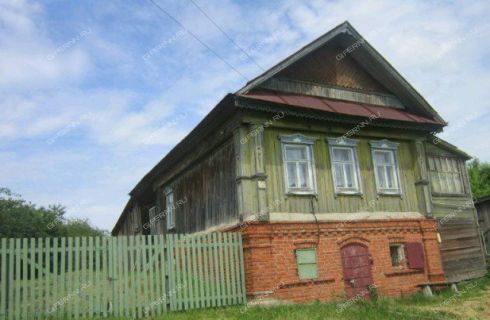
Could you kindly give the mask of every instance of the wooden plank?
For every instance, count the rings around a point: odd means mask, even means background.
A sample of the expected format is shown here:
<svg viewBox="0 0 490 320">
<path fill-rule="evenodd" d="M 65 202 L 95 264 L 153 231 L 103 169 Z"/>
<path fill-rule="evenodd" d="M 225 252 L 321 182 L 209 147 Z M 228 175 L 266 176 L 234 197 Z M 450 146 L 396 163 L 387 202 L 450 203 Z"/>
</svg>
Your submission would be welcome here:
<svg viewBox="0 0 490 320">
<path fill-rule="evenodd" d="M 194 283 L 192 277 L 193 276 L 192 271 L 192 254 L 190 241 L 190 237 L 187 233 L 185 236 L 185 257 L 186 265 L 187 281 L 186 279 L 187 286 L 185 292 L 187 296 L 187 300 L 189 308 L 190 309 L 194 308 Z"/>
<path fill-rule="evenodd" d="M 174 278 L 175 272 L 174 273 L 173 258 L 173 235 L 171 234 L 167 234 L 166 239 L 167 246 L 167 250 L 168 272 L 167 272 L 169 280 L 169 288 L 167 294 L 167 296 L 170 300 L 170 310 L 175 312 L 176 308 L 175 303 L 175 299 L 171 294 L 175 284 Z"/>
<path fill-rule="evenodd" d="M 21 287 L 20 282 L 21 284 L 20 278 L 21 280 L 21 239 L 19 238 L 14 240 L 16 241 L 15 249 L 15 254 L 16 264 L 15 269 L 16 267 L 15 274 L 15 282 L 11 283 L 14 285 L 15 289 L 15 299 L 14 318 L 17 319 L 21 319 L 20 315 L 21 311 L 20 309 L 21 305 L 20 291 Z"/>
<path fill-rule="evenodd" d="M 74 278 L 73 280 L 74 271 L 73 273 L 74 268 L 73 263 L 74 265 L 74 238 L 69 236 L 68 240 L 67 253 L 68 258 L 67 263 L 67 274 L 65 275 L 66 291 L 67 295 L 72 293 L 73 288 L 73 284 Z M 71 318 L 74 314 L 74 304 L 69 302 L 64 305 L 65 312 L 66 318 Z M 41 250 L 41 244 L 39 244 L 39 250 Z"/>
<path fill-rule="evenodd" d="M 193 277 L 192 276 L 194 291 L 192 292 L 193 294 L 193 298 L 194 308 L 198 308 L 200 307 L 199 302 L 199 282 L 197 270 L 197 265 L 196 242 L 196 236 L 190 236 L 189 240 L 190 240 L 191 259 L 192 263 Z"/>
<path fill-rule="evenodd" d="M 222 234 L 224 242 L 223 248 L 224 254 L 224 263 L 223 270 L 225 274 L 225 278 L 226 296 L 225 301 L 226 299 L 226 304 L 228 305 L 232 304 L 232 297 L 231 293 L 232 289 L 231 285 L 230 262 L 229 252 L 230 246 L 229 232 L 228 234 L 227 232 Z"/>
<path fill-rule="evenodd" d="M 205 300 L 204 305 L 205 307 L 209 307 L 211 306 L 210 291 L 209 262 L 208 258 L 209 238 L 209 234 L 205 234 L 201 240 L 202 251 L 203 271 L 204 274 L 203 277 L 204 284 L 204 296 Z"/>
<path fill-rule="evenodd" d="M 115 287 L 117 292 L 114 298 L 117 302 L 118 308 L 117 315 L 123 315 L 127 317 L 135 317 L 135 296 L 132 288 L 134 285 L 133 275 L 134 261 L 134 252 L 131 247 L 134 247 L 134 238 L 130 236 L 128 237 L 117 237 L 117 250 L 115 251 L 117 262 Z"/>
<path fill-rule="evenodd" d="M 141 297 L 141 286 L 142 288 L 141 278 L 139 274 L 140 272 L 141 258 L 141 240 L 140 236 L 135 236 L 136 259 L 136 261 L 135 265 L 137 269 L 135 269 L 135 291 L 137 295 L 137 315 L 141 318 L 143 314 L 142 310 L 143 304 Z"/>
<path fill-rule="evenodd" d="M 52 302 L 56 310 L 52 315 L 54 319 L 60 317 L 62 310 L 61 306 L 58 305 L 58 303 L 63 297 L 58 290 L 58 260 L 59 238 L 53 238 L 52 255 L 53 274 L 51 283 L 50 288 L 51 286 L 51 292 L 53 297 Z"/>
<path fill-rule="evenodd" d="M 75 294 L 80 288 L 80 270 L 81 260 L 80 262 L 81 254 L 80 237 L 75 237 L 74 252 L 75 259 L 74 266 L 73 276 L 74 280 L 73 285 L 73 291 L 70 293 Z M 74 297 L 74 298 L 70 303 L 74 304 L 75 319 L 79 319 L 80 317 L 80 312 L 79 295 L 78 297 Z"/>
<path fill-rule="evenodd" d="M 8 279 L 9 287 L 7 288 L 8 292 L 7 294 L 8 296 L 8 313 L 9 319 L 14 319 L 14 275 L 15 247 L 15 243 L 13 238 L 9 238 L 9 265 L 8 269 L 9 277 L 8 275 L 9 281 Z"/>
<path fill-rule="evenodd" d="M 189 288 L 189 280 L 187 266 L 187 238 L 185 235 L 181 235 L 180 240 L 180 257 L 182 265 L 182 275 L 181 273 L 182 280 L 185 284 L 185 287 L 180 290 L 180 296 L 182 299 L 183 306 L 182 306 L 184 310 L 189 310 L 190 307 L 189 302 L 189 296 L 188 292 Z"/>
<path fill-rule="evenodd" d="M 183 309 L 182 302 L 182 282 L 181 267 L 180 267 L 182 256 L 182 235 L 178 234 L 179 235 L 175 235 L 174 241 L 175 247 L 175 270 L 177 281 L 176 291 L 171 293 L 174 299 L 175 299 L 176 307 L 177 310 L 181 310 Z"/>
<path fill-rule="evenodd" d="M 29 284 L 27 271 L 28 265 L 27 261 L 28 257 L 28 248 L 27 250 L 28 243 L 28 238 L 23 238 L 22 240 L 21 257 L 22 261 L 21 270 L 22 268 L 21 275 L 21 279 L 23 280 L 18 282 L 21 287 L 21 304 L 22 304 L 20 316 L 23 319 L 27 318 L 27 311 L 28 307 L 27 292 Z"/>
<path fill-rule="evenodd" d="M 199 293 L 199 307 L 203 309 L 206 305 L 206 299 L 204 287 L 205 287 L 203 269 L 203 263 L 204 265 L 203 259 L 203 255 L 202 236 L 196 236 L 197 259 L 198 263 L 198 268 L 199 276 L 198 280 L 200 292 Z"/>
<path fill-rule="evenodd" d="M 100 303 L 102 299 L 100 295 L 101 289 L 100 268 L 101 270 L 100 263 L 100 258 L 99 254 L 100 246 L 100 237 L 94 237 L 93 242 L 93 281 L 92 285 L 93 291 L 93 317 L 101 317 L 101 312 Z"/>
<path fill-rule="evenodd" d="M 101 240 L 101 253 L 100 251 L 101 267 L 100 279 L 101 285 L 106 283 L 110 286 L 110 281 L 108 281 L 109 276 L 108 265 L 108 257 L 109 253 L 108 242 L 108 237 L 103 237 Z M 103 285 L 101 294 L 102 298 L 101 304 L 102 312 L 103 317 L 106 318 L 108 315 L 108 306 L 109 300 L 107 296 L 108 294 L 108 286 Z"/>
<path fill-rule="evenodd" d="M 239 232 L 239 252 L 240 272 L 241 292 L 241 302 L 246 305 L 246 284 L 244 263 L 243 248 L 243 243 L 242 236 Z"/>
<path fill-rule="evenodd" d="M 158 242 L 158 247 L 157 249 L 160 254 L 160 258 L 159 263 L 160 269 L 156 269 L 159 271 L 160 286 L 157 286 L 159 296 L 164 299 L 161 305 L 160 311 L 167 312 L 167 306 L 168 298 L 166 292 L 166 286 L 167 258 L 165 254 L 166 253 L 165 249 L 166 245 L 165 243 L 165 239 L 163 235 L 159 235 L 157 238 Z"/>
<path fill-rule="evenodd" d="M 146 235 L 147 243 L 147 250 L 149 259 L 148 264 L 148 268 L 145 267 L 148 271 L 148 298 L 147 312 L 145 314 L 146 318 L 150 315 L 155 316 L 158 305 L 152 306 L 156 303 L 159 303 L 158 298 L 156 295 L 155 285 L 159 282 L 155 277 L 154 269 L 158 259 L 155 261 L 154 259 L 157 254 L 155 247 L 156 236 Z"/>
<path fill-rule="evenodd" d="M 81 258 L 80 275 L 81 280 L 78 289 L 78 296 L 79 300 L 80 312 L 82 318 L 86 318 L 87 304 L 85 287 L 87 283 L 87 238 L 82 236 L 81 241 L 80 254 Z"/>
<path fill-rule="evenodd" d="M 116 295 L 113 299 L 117 301 L 115 311 L 115 316 L 123 316 L 127 307 L 124 303 L 124 295 L 123 288 L 125 279 L 123 278 L 122 269 L 124 268 L 123 261 L 123 257 L 122 253 L 124 249 L 122 241 L 123 241 L 123 237 L 115 237 L 114 240 L 115 240 L 113 250 L 115 264 L 114 265 L 114 279 L 115 277 L 114 283 Z"/>
<path fill-rule="evenodd" d="M 7 242 L 7 238 L 2 238 L 0 245 L 0 303 L 0 319 L 4 320 L 7 319 L 7 259 L 8 253 Z"/>
<path fill-rule="evenodd" d="M 147 316 L 145 314 L 145 309 L 149 307 L 149 304 L 151 300 L 149 298 L 148 275 L 147 267 L 148 261 L 147 257 L 149 250 L 148 241 L 148 237 L 144 235 L 141 235 L 142 249 L 140 250 L 142 255 L 142 267 L 140 272 L 139 273 L 142 280 L 142 286 L 143 292 L 142 297 L 143 309 L 142 307 L 143 315 L 143 316 Z"/>
<path fill-rule="evenodd" d="M 237 289 L 236 291 L 237 285 L 236 277 L 235 264 L 236 260 L 235 251 L 237 241 L 236 240 L 236 234 L 234 233 L 229 233 L 230 244 L 229 248 L 230 254 L 230 258 L 228 268 L 230 269 L 231 279 L 231 293 L 232 297 L 231 302 L 233 304 L 237 304 Z"/>
<path fill-rule="evenodd" d="M 89 286 L 86 291 L 88 303 L 88 311 L 87 313 L 88 317 L 92 317 L 95 315 L 94 304 L 94 285 L 95 287 L 94 278 L 94 238 L 90 236 L 87 240 L 88 252 L 87 278 L 87 282 Z"/>
<path fill-rule="evenodd" d="M 220 250 L 221 250 L 220 245 L 218 241 L 221 241 L 221 239 L 217 237 L 220 235 L 217 233 L 213 233 L 213 240 L 215 252 L 215 268 L 216 276 L 215 281 L 217 289 L 217 293 L 216 297 L 217 301 L 217 306 L 224 306 L 222 296 L 224 295 L 223 284 L 223 275 L 221 267 L 222 267 L 222 262 L 221 264 L 222 256 Z"/>
</svg>

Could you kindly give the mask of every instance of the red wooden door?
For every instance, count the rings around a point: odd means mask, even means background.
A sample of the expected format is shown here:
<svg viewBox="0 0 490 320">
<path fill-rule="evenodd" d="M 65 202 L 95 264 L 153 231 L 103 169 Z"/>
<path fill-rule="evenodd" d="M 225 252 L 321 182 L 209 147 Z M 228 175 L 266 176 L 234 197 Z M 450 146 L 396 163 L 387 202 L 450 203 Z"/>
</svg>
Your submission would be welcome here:
<svg viewBox="0 0 490 320">
<path fill-rule="evenodd" d="M 346 293 L 349 298 L 360 297 L 370 299 L 370 292 L 369 287 L 373 285 L 373 280 L 371 270 L 371 259 L 367 247 L 359 244 L 350 244 L 341 248 L 341 252 L 343 271 L 343 275 Z"/>
</svg>

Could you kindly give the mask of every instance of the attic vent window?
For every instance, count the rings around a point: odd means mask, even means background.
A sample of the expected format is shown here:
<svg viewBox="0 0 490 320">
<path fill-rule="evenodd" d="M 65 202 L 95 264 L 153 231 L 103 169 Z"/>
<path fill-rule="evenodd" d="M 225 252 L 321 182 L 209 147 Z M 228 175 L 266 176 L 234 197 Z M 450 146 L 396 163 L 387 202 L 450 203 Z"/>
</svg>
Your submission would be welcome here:
<svg viewBox="0 0 490 320">
<path fill-rule="evenodd" d="M 170 189 L 165 191 L 166 216 L 167 224 L 167 230 L 169 230 L 175 228 L 175 212 L 174 199 L 174 195 L 173 191 Z"/>
</svg>

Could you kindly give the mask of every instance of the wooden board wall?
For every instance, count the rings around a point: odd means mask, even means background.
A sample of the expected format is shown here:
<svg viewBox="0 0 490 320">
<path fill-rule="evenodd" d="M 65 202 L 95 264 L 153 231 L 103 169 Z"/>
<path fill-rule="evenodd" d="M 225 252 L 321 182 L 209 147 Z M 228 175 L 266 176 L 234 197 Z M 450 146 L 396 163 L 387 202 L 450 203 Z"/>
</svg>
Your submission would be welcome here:
<svg viewBox="0 0 490 320">
<path fill-rule="evenodd" d="M 277 77 L 318 83 L 358 89 L 368 91 L 372 91 L 386 93 L 391 93 L 385 88 L 368 73 L 353 59 L 351 55 L 347 55 L 343 58 L 339 59 L 337 57 L 345 49 L 340 47 L 323 47 L 278 73 Z"/>
<path fill-rule="evenodd" d="M 484 257 L 484 249 L 482 245 L 479 226 L 478 225 L 476 211 L 472 199 L 467 172 L 464 164 L 464 160 L 460 158 L 462 165 L 462 176 L 465 193 L 461 195 L 438 195 L 432 191 L 432 214 L 438 221 L 438 229 L 441 236 L 442 242 L 440 246 L 443 263 L 446 276 L 450 281 L 460 281 L 475 278 L 486 274 L 486 265 Z M 427 144 L 427 156 L 431 155 L 457 157 L 458 156 L 447 150 L 432 144 Z"/>
<path fill-rule="evenodd" d="M 211 227 L 232 222 L 238 219 L 236 204 L 235 161 L 234 145 L 231 139 L 223 145 L 169 184 L 163 187 L 161 194 L 166 187 L 171 187 L 174 192 L 174 201 L 176 205 L 175 217 L 176 227 L 174 231 L 180 233 L 189 233 L 201 231 Z M 166 222 L 162 219 L 159 224 L 164 226 Z M 181 201 L 180 205 L 177 203 Z"/>
</svg>

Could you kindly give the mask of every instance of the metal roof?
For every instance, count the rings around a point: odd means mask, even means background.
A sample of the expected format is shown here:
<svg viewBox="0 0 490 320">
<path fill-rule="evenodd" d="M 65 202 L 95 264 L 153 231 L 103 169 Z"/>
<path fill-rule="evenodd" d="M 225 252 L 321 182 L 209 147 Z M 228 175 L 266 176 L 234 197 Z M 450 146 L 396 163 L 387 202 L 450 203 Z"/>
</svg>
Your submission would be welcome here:
<svg viewBox="0 0 490 320">
<path fill-rule="evenodd" d="M 258 101 L 276 103 L 299 108 L 304 108 L 339 114 L 350 116 L 367 117 L 373 117 L 390 120 L 417 123 L 422 124 L 445 125 L 445 123 L 435 119 L 432 119 L 411 113 L 406 111 L 393 108 L 370 105 L 363 103 L 359 103 L 335 100 L 326 98 L 272 91 L 256 91 L 245 94 L 239 94 L 238 96 Z"/>
</svg>

